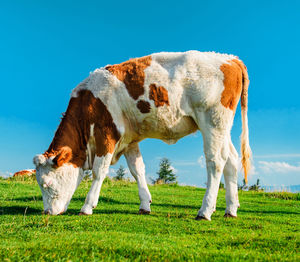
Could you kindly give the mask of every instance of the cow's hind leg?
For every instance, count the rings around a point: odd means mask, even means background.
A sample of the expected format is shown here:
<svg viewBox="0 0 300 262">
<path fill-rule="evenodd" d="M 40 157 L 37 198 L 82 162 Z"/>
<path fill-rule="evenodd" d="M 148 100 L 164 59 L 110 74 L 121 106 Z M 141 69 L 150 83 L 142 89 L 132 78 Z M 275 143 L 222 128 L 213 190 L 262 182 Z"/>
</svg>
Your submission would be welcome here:
<svg viewBox="0 0 300 262">
<path fill-rule="evenodd" d="M 212 214 L 215 210 L 218 191 L 222 174 L 229 155 L 229 149 L 228 136 L 232 123 L 232 113 L 221 106 L 204 111 L 197 110 L 195 113 L 195 120 L 203 136 L 205 159 L 206 157 L 207 179 L 207 189 L 203 199 L 201 209 L 198 211 L 197 220 L 203 219 L 210 220 Z"/>
<path fill-rule="evenodd" d="M 239 207 L 238 194 L 237 178 L 238 178 L 237 172 L 238 166 L 238 154 L 231 141 L 231 139 L 229 139 L 229 155 L 228 159 L 224 168 L 224 174 L 226 190 L 226 206 L 225 217 L 236 217 L 237 215 L 237 208 Z"/>
<path fill-rule="evenodd" d="M 112 158 L 112 154 L 108 153 L 107 155 L 100 157 L 96 156 L 93 165 L 93 181 L 90 189 L 86 198 L 85 203 L 81 210 L 80 214 L 89 215 L 93 214 L 92 213 L 92 209 L 96 207 L 98 203 L 99 196 L 102 184 L 109 170 Z"/>
<path fill-rule="evenodd" d="M 125 154 L 125 157 L 127 161 L 127 163 L 131 173 L 136 180 L 138 185 L 139 190 L 140 206 L 139 213 L 142 214 L 149 214 L 151 210 L 150 209 L 150 205 L 152 201 L 151 199 L 151 195 L 148 188 L 145 176 L 145 167 L 142 156 L 139 149 L 138 143 L 134 143 L 134 144 L 129 145 L 128 149 Z"/>
<path fill-rule="evenodd" d="M 229 150 L 226 136 L 225 132 L 215 128 L 212 128 L 203 132 L 204 146 L 204 150 L 206 159 L 207 175 L 207 188 L 202 204 L 201 208 L 198 213 L 197 219 L 202 219 L 211 220 L 211 216 L 215 209 L 218 191 L 222 173 L 223 170 L 228 157 Z"/>
</svg>

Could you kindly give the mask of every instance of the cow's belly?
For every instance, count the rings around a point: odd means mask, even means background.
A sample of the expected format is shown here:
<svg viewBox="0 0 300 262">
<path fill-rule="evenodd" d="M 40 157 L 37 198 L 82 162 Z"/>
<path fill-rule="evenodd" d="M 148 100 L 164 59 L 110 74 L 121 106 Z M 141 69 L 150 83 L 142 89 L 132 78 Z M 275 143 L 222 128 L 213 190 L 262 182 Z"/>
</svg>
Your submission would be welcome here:
<svg viewBox="0 0 300 262">
<path fill-rule="evenodd" d="M 187 116 L 182 116 L 172 123 L 163 119 L 154 119 L 150 117 L 144 119 L 144 121 L 139 124 L 139 127 L 134 130 L 127 130 L 124 135 L 119 142 L 115 151 L 111 164 L 115 164 L 124 152 L 126 152 L 128 145 L 138 142 L 147 138 L 154 138 L 159 139 L 163 141 L 168 144 L 173 144 L 177 142 L 181 138 L 197 131 L 198 128 L 195 122 L 191 117 Z"/>
<path fill-rule="evenodd" d="M 192 118 L 187 116 L 183 116 L 178 123 L 171 128 L 165 127 L 165 132 L 161 134 L 161 137 L 157 137 L 162 140 L 168 144 L 173 144 L 175 143 L 181 138 L 197 131 L 198 129 L 197 125 L 196 124 Z"/>
<path fill-rule="evenodd" d="M 169 144 L 173 144 L 177 142 L 177 140 L 196 131 L 198 129 L 196 124 L 192 118 L 188 116 L 182 116 L 178 118 L 173 117 L 168 114 L 163 114 L 156 118 L 148 117 L 144 119 L 142 123 L 141 122 L 137 131 L 138 135 L 143 139 L 148 138 L 153 138 L 160 139 Z"/>
</svg>

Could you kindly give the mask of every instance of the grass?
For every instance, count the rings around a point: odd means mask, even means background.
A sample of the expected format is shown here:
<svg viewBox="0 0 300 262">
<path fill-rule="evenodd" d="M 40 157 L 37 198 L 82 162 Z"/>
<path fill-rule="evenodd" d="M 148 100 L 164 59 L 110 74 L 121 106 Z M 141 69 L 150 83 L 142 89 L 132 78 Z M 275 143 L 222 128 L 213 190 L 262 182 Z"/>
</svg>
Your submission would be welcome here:
<svg viewBox="0 0 300 262">
<path fill-rule="evenodd" d="M 153 200 L 151 215 L 136 215 L 139 208 L 138 189 L 135 183 L 113 182 L 107 179 L 103 186 L 99 203 L 92 216 L 77 216 L 79 212 L 89 188 L 91 182 L 83 181 L 73 198 L 66 214 L 59 216 L 51 216 L 41 215 L 43 208 L 40 189 L 33 179 L 17 180 L 2 180 L 0 182 L 0 261 L 97 261 L 101 260 L 172 261 L 186 260 L 209 261 L 237 261 L 241 260 L 256 261 L 300 261 L 299 250 L 300 235 L 299 234 L 300 216 L 299 194 L 290 194 L 286 195 L 260 192 L 239 192 L 241 206 L 239 210 L 237 219 L 227 219 L 223 218 L 225 206 L 225 190 L 220 190 L 218 199 L 217 210 L 213 217 L 211 222 L 194 220 L 201 203 L 205 190 L 193 187 L 164 185 L 150 186 Z"/>
</svg>

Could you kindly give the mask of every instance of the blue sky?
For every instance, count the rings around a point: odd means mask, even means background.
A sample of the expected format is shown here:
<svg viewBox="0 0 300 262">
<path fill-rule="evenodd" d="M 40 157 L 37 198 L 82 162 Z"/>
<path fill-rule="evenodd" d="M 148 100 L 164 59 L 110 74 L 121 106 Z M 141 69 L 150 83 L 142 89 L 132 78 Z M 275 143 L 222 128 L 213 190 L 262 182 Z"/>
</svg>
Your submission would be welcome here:
<svg viewBox="0 0 300 262">
<path fill-rule="evenodd" d="M 249 112 L 250 142 L 253 152 L 254 168 L 249 183 L 254 183 L 258 177 L 264 185 L 285 185 L 300 184 L 300 86 L 299 82 L 300 40 L 300 1 L 126 1 L 28 1 L 0 1 L 0 63 L 1 85 L 0 122 L 0 174 L 5 175 L 23 169 L 33 167 L 32 159 L 35 154 L 44 152 L 48 148 L 58 124 L 62 112 L 66 110 L 71 90 L 97 67 L 121 62 L 128 59 L 162 51 L 180 51 L 192 50 L 224 52 L 238 55 L 248 67 L 250 79 L 249 100 Z M 146 140 L 141 143 L 141 150 L 146 164 L 147 176 L 155 177 L 160 158 L 165 156 L 170 159 L 181 183 L 196 185 L 205 185 L 206 173 L 203 163 L 203 144 L 200 132 L 179 141 L 177 144 L 169 146 L 158 140 Z M 238 149 L 241 130 L 240 108 L 238 108 L 232 132 L 233 141 Z M 121 164 L 126 165 L 123 157 L 120 162 L 111 168 L 116 169 Z M 241 173 L 238 181 L 242 180 Z"/>
</svg>

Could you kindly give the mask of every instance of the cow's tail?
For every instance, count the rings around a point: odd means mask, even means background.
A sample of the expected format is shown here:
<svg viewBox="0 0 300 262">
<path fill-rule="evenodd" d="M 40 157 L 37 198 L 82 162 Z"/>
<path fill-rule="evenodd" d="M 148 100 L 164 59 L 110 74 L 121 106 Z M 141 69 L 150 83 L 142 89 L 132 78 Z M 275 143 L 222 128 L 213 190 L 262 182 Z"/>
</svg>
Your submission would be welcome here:
<svg viewBox="0 0 300 262">
<path fill-rule="evenodd" d="M 247 176 L 251 167 L 251 155 L 252 157 L 251 149 L 249 144 L 249 140 L 248 119 L 247 115 L 248 105 L 248 92 L 249 80 L 246 66 L 241 62 L 239 64 L 242 70 L 242 83 L 241 104 L 241 108 L 242 124 L 241 145 L 241 154 L 242 156 L 241 161 L 244 171 L 245 183 L 247 183 Z"/>
</svg>

